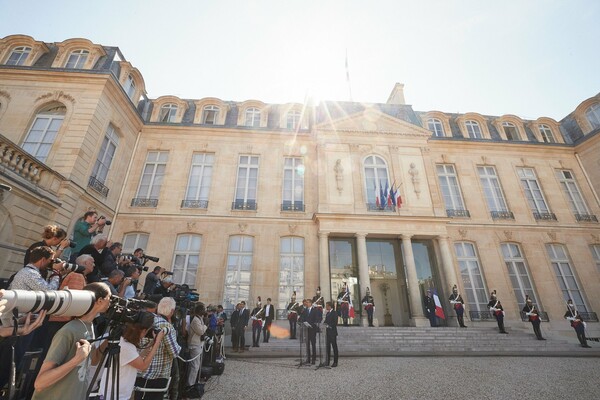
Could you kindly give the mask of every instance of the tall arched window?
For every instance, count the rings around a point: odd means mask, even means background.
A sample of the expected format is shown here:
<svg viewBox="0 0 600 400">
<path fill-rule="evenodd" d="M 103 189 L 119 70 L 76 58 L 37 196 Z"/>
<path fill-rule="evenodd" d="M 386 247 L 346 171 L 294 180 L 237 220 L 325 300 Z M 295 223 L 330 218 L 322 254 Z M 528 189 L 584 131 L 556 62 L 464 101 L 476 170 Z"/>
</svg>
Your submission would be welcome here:
<svg viewBox="0 0 600 400">
<path fill-rule="evenodd" d="M 433 134 L 433 136 L 440 137 L 444 137 L 445 135 L 443 126 L 442 122 L 438 119 L 434 118 L 430 118 L 429 120 L 428 118 L 428 128 Z"/>
<path fill-rule="evenodd" d="M 515 296 L 520 309 L 524 307 L 527 294 L 532 300 L 533 304 L 540 306 L 533 288 L 527 264 L 524 256 L 519 245 L 514 243 L 501 243 L 501 249 L 505 263 Z"/>
<path fill-rule="evenodd" d="M 563 295 L 563 299 L 566 303 L 567 299 L 571 299 L 575 305 L 577 310 L 581 312 L 588 312 L 588 310 L 582 290 L 575 275 L 571 260 L 567 250 L 565 246 L 561 244 L 546 244 L 546 249 L 551 262 L 552 268 L 555 274 L 558 283 Z"/>
<path fill-rule="evenodd" d="M 124 254 L 132 254 L 136 249 L 141 248 L 145 250 L 147 249 L 148 242 L 149 238 L 149 234 L 144 233 L 132 232 L 134 233 L 129 233 L 124 236 L 123 241 L 123 250 L 122 250 Z"/>
<path fill-rule="evenodd" d="M 29 153 L 41 161 L 45 162 L 59 130 L 63 122 L 66 111 L 66 107 L 60 104 L 56 104 L 46 108 L 38 113 L 22 145 L 23 150 Z"/>
<path fill-rule="evenodd" d="M 458 242 L 454 244 L 457 259 L 466 296 L 466 302 L 470 310 L 475 311 L 483 311 L 487 310 L 488 296 L 486 287 L 483 278 L 476 248 L 474 244 L 466 242 Z"/>
<path fill-rule="evenodd" d="M 300 237 L 284 237 L 280 239 L 280 264 L 279 287 L 279 294 L 277 308 L 281 309 L 285 309 L 291 297 L 293 291 L 296 291 L 296 295 L 298 299 L 304 298 L 304 239 Z"/>
<path fill-rule="evenodd" d="M 161 108 L 159 116 L 159 122 L 165 122 L 170 123 L 175 122 L 175 118 L 177 113 L 178 106 L 175 104 L 169 103 L 161 106 Z"/>
<path fill-rule="evenodd" d="M 196 275 L 199 263 L 202 238 L 200 235 L 187 234 L 185 235 L 178 235 L 173 260 L 173 282 L 190 285 L 190 287 L 194 287 L 196 282 Z"/>
<path fill-rule="evenodd" d="M 86 62 L 89 55 L 89 51 L 85 50 L 76 50 L 71 52 L 69 56 L 65 65 L 65 68 L 74 69 L 82 69 Z"/>
<path fill-rule="evenodd" d="M 260 112 L 259 108 L 251 107 L 245 110 L 245 126 L 255 127 L 259 127 L 260 125 Z"/>
<path fill-rule="evenodd" d="M 253 258 L 253 237 L 249 236 L 231 236 L 229 241 L 224 293 L 223 303 L 224 309 L 233 309 L 237 303 L 243 300 L 249 301 L 251 277 Z"/>
<path fill-rule="evenodd" d="M 11 53 L 7 61 L 6 60 L 6 65 L 14 65 L 18 66 L 22 65 L 26 62 L 27 58 L 31 52 L 32 48 L 30 47 L 20 46 L 14 48 Z"/>
<path fill-rule="evenodd" d="M 587 109 L 585 115 L 593 129 L 597 129 L 600 128 L 600 103 L 596 103 Z"/>
<path fill-rule="evenodd" d="M 478 122 L 473 120 L 466 120 L 465 124 L 467 131 L 468 137 L 471 138 L 479 139 L 483 138 L 482 132 L 480 126 Z"/>
<path fill-rule="evenodd" d="M 369 209 L 374 208 L 383 208 L 387 203 L 387 197 L 389 193 L 390 185 L 388 177 L 387 165 L 384 159 L 375 155 L 371 155 L 366 158 L 364 162 L 365 184 L 366 202 Z"/>
</svg>

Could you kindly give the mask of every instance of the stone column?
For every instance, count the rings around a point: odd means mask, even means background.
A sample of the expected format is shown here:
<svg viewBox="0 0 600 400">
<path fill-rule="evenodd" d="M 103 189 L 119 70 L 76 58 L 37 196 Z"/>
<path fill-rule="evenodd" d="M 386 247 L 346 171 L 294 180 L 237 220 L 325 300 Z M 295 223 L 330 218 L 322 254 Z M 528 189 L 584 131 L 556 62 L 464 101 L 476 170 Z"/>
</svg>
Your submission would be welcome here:
<svg viewBox="0 0 600 400">
<path fill-rule="evenodd" d="M 366 234 L 362 233 L 356 233 L 355 236 L 357 240 L 358 267 L 359 273 L 360 295 L 360 301 L 366 294 L 366 288 L 369 287 L 370 289 L 370 280 L 369 273 L 367 252 L 366 241 Z"/>
<path fill-rule="evenodd" d="M 456 284 L 458 286 L 457 276 L 454 268 L 452 256 L 450 248 L 449 239 L 447 236 L 439 236 L 438 239 L 442 261 L 442 265 L 443 273 L 445 279 L 445 283 L 446 293 L 451 293 L 452 286 Z M 458 326 L 457 319 L 450 316 L 448 316 L 446 320 L 447 320 L 448 326 Z M 453 317 L 454 311 L 452 309 L 451 314 Z M 463 300 L 465 297 L 463 294 Z"/>
<path fill-rule="evenodd" d="M 414 326 L 427 326 L 427 320 L 424 315 L 418 281 L 411 240 L 412 235 L 401 235 L 403 253 L 406 269 L 408 286 L 410 309 L 411 310 L 412 322 Z"/>
<path fill-rule="evenodd" d="M 319 242 L 319 284 L 321 287 L 321 292 L 322 296 L 325 301 L 331 301 L 331 293 L 330 274 L 329 261 L 328 232 L 318 232 Z M 306 292 L 304 297 L 308 297 Z"/>
</svg>

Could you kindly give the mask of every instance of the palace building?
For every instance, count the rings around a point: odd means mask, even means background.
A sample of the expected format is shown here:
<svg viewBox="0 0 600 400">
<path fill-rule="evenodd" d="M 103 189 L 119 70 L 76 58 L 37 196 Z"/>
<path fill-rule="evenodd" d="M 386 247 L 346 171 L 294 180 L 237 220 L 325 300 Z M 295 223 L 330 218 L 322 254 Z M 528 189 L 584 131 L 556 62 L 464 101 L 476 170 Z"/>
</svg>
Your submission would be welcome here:
<svg viewBox="0 0 600 400">
<path fill-rule="evenodd" d="M 529 121 L 514 115 L 490 116 L 472 112 L 462 114 L 416 110 L 405 102 L 402 83 L 395 85 L 386 103 L 330 102 L 315 104 L 267 104 L 258 100 L 230 101 L 217 98 L 183 99 L 169 95 L 147 99 L 143 75 L 114 47 L 96 44 L 82 38 L 49 44 L 21 34 L 0 38 L 0 182 L 5 186 L 0 197 L 0 276 L 7 277 L 21 267 L 25 248 L 39 239 L 43 226 L 53 222 L 72 230 L 75 221 L 91 208 L 112 220 L 110 239 L 123 242 L 125 253 L 141 247 L 174 273 L 174 281 L 196 287 L 203 302 L 223 304 L 229 310 L 237 301 L 271 297 L 281 317 L 294 289 L 299 298 L 314 296 L 319 285 L 325 299 L 336 298 L 344 282 L 349 285 L 359 325 L 362 298 L 369 287 L 375 298 L 378 325 L 417 326 L 428 324 L 423 307 L 424 291 L 435 288 L 447 315 L 454 315 L 447 299 L 455 283 L 465 300 L 470 321 L 486 321 L 489 295 L 495 289 L 504 306 L 507 320 L 519 321 L 526 294 L 532 297 L 554 329 L 564 327 L 565 300 L 571 298 L 591 323 L 600 309 L 600 93 L 585 100 L 559 122 L 545 116 Z M 599 331 L 597 322 L 589 324 L 588 329 Z"/>
</svg>

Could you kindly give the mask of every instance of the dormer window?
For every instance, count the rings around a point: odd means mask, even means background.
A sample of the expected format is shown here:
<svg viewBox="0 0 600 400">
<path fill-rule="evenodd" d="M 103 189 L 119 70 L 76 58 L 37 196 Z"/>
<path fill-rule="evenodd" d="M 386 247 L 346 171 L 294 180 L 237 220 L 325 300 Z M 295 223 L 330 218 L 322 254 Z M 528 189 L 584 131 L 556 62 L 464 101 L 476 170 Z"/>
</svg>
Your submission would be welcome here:
<svg viewBox="0 0 600 400">
<path fill-rule="evenodd" d="M 508 141 L 516 141 L 520 140 L 520 138 L 517 129 L 515 125 L 509 122 L 503 122 L 502 124 L 502 128 Z"/>
<path fill-rule="evenodd" d="M 482 139 L 483 137 L 482 133 L 481 128 L 478 122 L 473 120 L 466 120 L 465 124 L 467 131 L 468 137 L 471 138 L 478 139 Z"/>
<path fill-rule="evenodd" d="M 301 119 L 301 113 L 298 111 L 291 111 L 287 114 L 286 123 L 286 127 L 289 129 L 296 129 L 299 127 Z"/>
<path fill-rule="evenodd" d="M 203 124 L 212 125 L 216 124 L 219 115 L 219 111 L 220 111 L 219 107 L 212 105 L 207 105 L 209 106 L 205 106 L 203 110 L 202 121 Z"/>
<path fill-rule="evenodd" d="M 178 108 L 176 104 L 169 103 L 162 106 L 160 111 L 159 118 L 159 122 L 163 122 L 170 123 L 175 122 L 176 113 Z"/>
<path fill-rule="evenodd" d="M 548 125 L 542 124 L 540 125 L 539 126 L 539 131 L 543 142 L 546 143 L 556 143 L 556 141 L 553 135 L 552 131 Z"/>
<path fill-rule="evenodd" d="M 260 125 L 260 111 L 258 108 L 252 107 L 247 109 L 246 108 L 245 117 L 245 126 L 255 127 L 259 127 Z"/>
<path fill-rule="evenodd" d="M 428 128 L 433 134 L 433 136 L 438 137 L 444 137 L 445 135 L 443 126 L 442 122 L 438 119 L 434 118 L 429 118 L 427 124 L 428 122 Z"/>
<path fill-rule="evenodd" d="M 600 128 L 600 103 L 597 103 L 588 108 L 588 109 L 585 114 L 587 119 L 589 122 L 593 130 Z"/>
<path fill-rule="evenodd" d="M 129 75 L 123 87 L 128 96 L 132 101 L 134 100 L 133 96 L 135 95 L 136 89 L 135 81 L 131 75 Z"/>
<path fill-rule="evenodd" d="M 66 63 L 65 68 L 72 69 L 83 69 L 89 55 L 89 51 L 85 50 L 76 50 L 71 52 Z"/>
<path fill-rule="evenodd" d="M 6 60 L 6 65 L 12 65 L 19 66 L 24 65 L 32 49 L 31 47 L 20 46 L 13 49 L 7 61 Z"/>
</svg>

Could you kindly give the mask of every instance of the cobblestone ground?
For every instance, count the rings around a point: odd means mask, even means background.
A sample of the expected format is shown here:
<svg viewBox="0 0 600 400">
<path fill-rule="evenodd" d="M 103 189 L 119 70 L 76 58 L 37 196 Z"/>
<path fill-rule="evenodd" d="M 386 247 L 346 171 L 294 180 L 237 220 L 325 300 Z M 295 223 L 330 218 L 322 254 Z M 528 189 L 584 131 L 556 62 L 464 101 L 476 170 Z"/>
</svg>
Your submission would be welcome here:
<svg viewBox="0 0 600 400">
<path fill-rule="evenodd" d="M 504 357 L 413 357 L 386 358 L 340 358 L 338 368 L 316 370 L 308 367 L 296 368 L 297 359 L 227 359 L 223 376 L 209 379 L 203 399 L 248 399 L 261 398 L 289 400 L 298 399 L 354 400 L 371 399 L 533 399 L 600 399 L 600 382 L 598 375 L 600 368 L 600 358 Z"/>
</svg>

